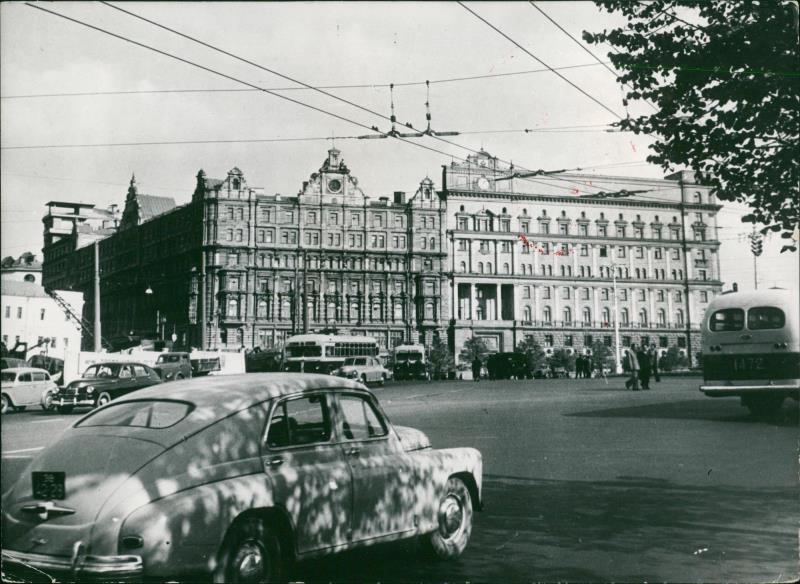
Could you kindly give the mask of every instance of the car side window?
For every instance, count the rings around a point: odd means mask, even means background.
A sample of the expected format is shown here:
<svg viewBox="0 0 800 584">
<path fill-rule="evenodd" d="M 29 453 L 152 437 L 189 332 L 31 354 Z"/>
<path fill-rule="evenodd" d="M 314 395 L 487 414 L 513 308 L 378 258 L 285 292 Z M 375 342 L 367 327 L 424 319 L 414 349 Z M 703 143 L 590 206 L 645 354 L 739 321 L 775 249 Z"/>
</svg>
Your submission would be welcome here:
<svg viewBox="0 0 800 584">
<path fill-rule="evenodd" d="M 343 419 L 343 431 L 345 440 L 364 440 L 386 436 L 388 431 L 380 416 L 369 401 L 359 396 L 349 395 L 341 395 L 339 401 Z"/>
<path fill-rule="evenodd" d="M 135 377 L 145 377 L 149 376 L 147 371 L 143 366 L 139 365 L 135 365 L 133 366 Z"/>
<path fill-rule="evenodd" d="M 275 407 L 270 421 L 267 438 L 267 445 L 271 448 L 280 448 L 329 442 L 331 437 L 331 421 L 327 401 L 324 395 L 320 394 L 285 400 Z"/>
<path fill-rule="evenodd" d="M 32 374 L 30 373 L 22 373 L 24 374 L 20 374 L 17 380 L 19 382 L 31 382 L 32 380 Z"/>
<path fill-rule="evenodd" d="M 122 379 L 127 379 L 131 377 L 132 377 L 131 369 L 126 365 L 127 366 L 122 366 L 119 371 L 119 378 Z"/>
<path fill-rule="evenodd" d="M 45 381 L 46 377 L 46 374 L 41 372 L 35 372 L 31 374 L 32 376 L 32 381 Z"/>
</svg>

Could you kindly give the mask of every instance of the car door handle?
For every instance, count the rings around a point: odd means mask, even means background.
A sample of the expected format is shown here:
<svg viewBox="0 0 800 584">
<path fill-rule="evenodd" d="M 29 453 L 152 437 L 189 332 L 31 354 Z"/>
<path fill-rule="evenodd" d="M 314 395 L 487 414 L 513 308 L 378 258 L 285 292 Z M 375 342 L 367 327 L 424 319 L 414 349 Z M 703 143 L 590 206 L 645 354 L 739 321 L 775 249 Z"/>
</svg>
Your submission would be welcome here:
<svg viewBox="0 0 800 584">
<path fill-rule="evenodd" d="M 358 456 L 360 453 L 360 448 L 351 448 L 347 450 L 346 454 L 353 457 Z"/>
<path fill-rule="evenodd" d="M 277 467 L 281 465 L 284 461 L 285 460 L 281 457 L 274 457 L 266 462 L 267 467 Z"/>
</svg>

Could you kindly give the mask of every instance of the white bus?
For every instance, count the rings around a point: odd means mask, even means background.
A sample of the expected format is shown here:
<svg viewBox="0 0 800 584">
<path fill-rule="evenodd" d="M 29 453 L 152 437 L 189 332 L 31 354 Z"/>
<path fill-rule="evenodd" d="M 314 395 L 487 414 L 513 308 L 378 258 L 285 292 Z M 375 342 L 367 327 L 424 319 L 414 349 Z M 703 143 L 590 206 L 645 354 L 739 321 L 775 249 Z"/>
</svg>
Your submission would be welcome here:
<svg viewBox="0 0 800 584">
<path fill-rule="evenodd" d="M 800 398 L 800 329 L 797 291 L 773 288 L 768 290 L 748 292 L 729 292 L 721 294 L 710 303 L 704 317 L 702 332 L 702 356 L 704 383 L 699 389 L 706 395 L 712 397 L 739 396 L 742 404 L 756 416 L 770 416 L 780 409 L 786 397 Z"/>
<path fill-rule="evenodd" d="M 373 337 L 318 334 L 303 334 L 290 337 L 286 342 L 284 349 L 284 370 L 293 372 L 320 373 L 328 374 L 343 365 L 345 358 L 350 357 L 377 357 L 379 349 L 377 341 Z"/>
</svg>

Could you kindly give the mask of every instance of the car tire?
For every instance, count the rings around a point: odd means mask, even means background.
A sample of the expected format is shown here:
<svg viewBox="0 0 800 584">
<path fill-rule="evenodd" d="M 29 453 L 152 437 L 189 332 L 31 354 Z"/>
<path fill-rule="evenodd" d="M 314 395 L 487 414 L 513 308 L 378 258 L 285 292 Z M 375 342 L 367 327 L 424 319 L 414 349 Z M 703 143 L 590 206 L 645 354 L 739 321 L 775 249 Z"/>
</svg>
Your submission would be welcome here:
<svg viewBox="0 0 800 584">
<path fill-rule="evenodd" d="M 68 414 L 72 412 L 74 407 L 75 406 L 57 406 L 57 412 L 60 414 Z"/>
<path fill-rule="evenodd" d="M 95 401 L 95 407 L 101 407 L 109 403 L 112 399 L 108 392 L 103 392 L 98 395 Z"/>
<path fill-rule="evenodd" d="M 180 373 L 175 376 L 175 380 L 180 380 L 184 379 L 184 376 Z"/>
<path fill-rule="evenodd" d="M 380 385 L 383 386 L 387 380 L 387 378 L 386 374 L 382 374 L 381 376 Z"/>
<path fill-rule="evenodd" d="M 253 516 L 237 520 L 229 529 L 220 551 L 218 564 L 213 576 L 213 582 L 218 583 L 273 582 L 280 582 L 283 577 L 284 565 L 280 539 L 266 526 L 261 518 Z"/>
<path fill-rule="evenodd" d="M 451 477 L 446 484 L 445 491 L 439 503 L 437 514 L 438 528 L 426 538 L 425 545 L 428 552 L 435 558 L 447 560 L 459 557 L 466 547 L 471 534 L 473 509 L 469 490 L 462 480 L 456 477 Z"/>
<path fill-rule="evenodd" d="M 366 374 L 362 374 L 361 377 L 361 383 L 366 386 L 367 384 L 367 378 Z"/>
<path fill-rule="evenodd" d="M 5 414 L 10 412 L 13 408 L 13 404 L 10 398 L 7 395 L 3 394 L 0 397 L 0 413 Z"/>
<path fill-rule="evenodd" d="M 43 403 L 41 404 L 41 408 L 45 411 L 51 411 L 55 409 L 53 402 L 54 392 L 50 391 L 45 394 L 43 399 Z"/>
</svg>

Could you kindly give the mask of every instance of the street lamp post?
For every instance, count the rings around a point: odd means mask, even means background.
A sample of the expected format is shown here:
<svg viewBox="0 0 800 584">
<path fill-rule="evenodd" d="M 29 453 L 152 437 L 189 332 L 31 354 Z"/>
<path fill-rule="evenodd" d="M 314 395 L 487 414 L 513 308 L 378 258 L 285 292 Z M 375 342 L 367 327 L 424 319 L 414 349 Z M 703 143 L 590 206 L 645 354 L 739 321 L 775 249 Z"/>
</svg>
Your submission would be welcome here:
<svg viewBox="0 0 800 584">
<path fill-rule="evenodd" d="M 614 314 L 615 351 L 615 369 L 617 374 L 621 374 L 622 372 L 620 349 L 619 322 L 616 271 L 617 267 L 615 263 L 611 265 L 613 288 Z"/>
</svg>

